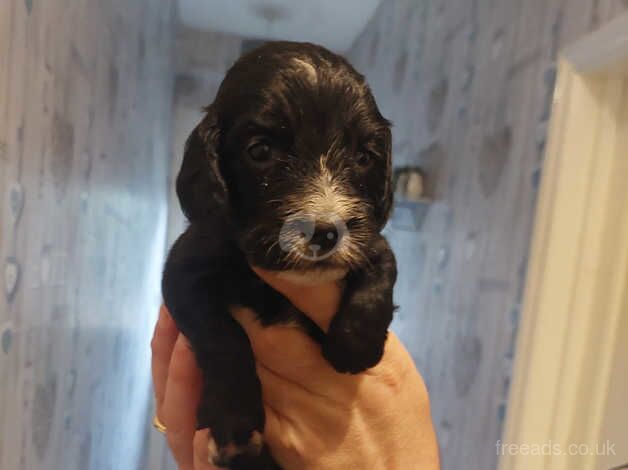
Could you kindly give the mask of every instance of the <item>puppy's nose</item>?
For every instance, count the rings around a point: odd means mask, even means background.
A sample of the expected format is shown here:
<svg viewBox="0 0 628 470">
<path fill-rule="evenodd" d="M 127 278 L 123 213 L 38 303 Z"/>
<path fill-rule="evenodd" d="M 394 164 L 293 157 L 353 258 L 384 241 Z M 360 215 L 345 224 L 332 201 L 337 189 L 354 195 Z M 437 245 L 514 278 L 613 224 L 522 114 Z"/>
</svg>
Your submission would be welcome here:
<svg viewBox="0 0 628 470">
<path fill-rule="evenodd" d="M 339 233 L 337 228 L 334 224 L 328 223 L 316 223 L 313 235 L 309 242 L 310 249 L 320 255 L 333 249 L 339 241 Z"/>
</svg>

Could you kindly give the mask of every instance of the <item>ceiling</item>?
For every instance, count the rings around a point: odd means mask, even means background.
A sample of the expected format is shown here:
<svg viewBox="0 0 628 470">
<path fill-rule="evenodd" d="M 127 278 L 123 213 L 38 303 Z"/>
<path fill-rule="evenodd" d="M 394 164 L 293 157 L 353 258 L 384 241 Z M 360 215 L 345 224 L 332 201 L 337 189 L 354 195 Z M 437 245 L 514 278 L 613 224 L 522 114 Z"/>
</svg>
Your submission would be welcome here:
<svg viewBox="0 0 628 470">
<path fill-rule="evenodd" d="M 280 39 L 315 42 L 340 53 L 348 50 L 370 20 L 381 0 L 201 0 L 178 0 L 180 19 L 185 26 L 195 29 L 217 31 L 235 34 L 246 38 L 263 39 Z"/>
</svg>

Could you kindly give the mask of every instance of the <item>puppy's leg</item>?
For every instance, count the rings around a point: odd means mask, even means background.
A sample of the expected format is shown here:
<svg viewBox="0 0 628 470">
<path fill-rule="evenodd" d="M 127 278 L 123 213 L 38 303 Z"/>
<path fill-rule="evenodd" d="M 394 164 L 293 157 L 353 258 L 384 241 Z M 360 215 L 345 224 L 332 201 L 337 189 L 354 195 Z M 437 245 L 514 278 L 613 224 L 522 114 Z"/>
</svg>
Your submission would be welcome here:
<svg viewBox="0 0 628 470">
<path fill-rule="evenodd" d="M 249 360 L 244 358 L 253 357 L 249 347 L 235 350 L 216 361 L 216 351 L 209 353 L 212 357 L 206 357 L 207 349 L 196 354 L 203 373 L 204 381 L 203 392 L 198 412 L 198 428 L 210 428 L 212 438 L 209 444 L 209 462 L 214 465 L 235 470 L 280 470 L 263 439 L 265 417 L 261 399 L 260 385 L 255 372 L 248 367 Z M 240 359 L 235 359 L 236 354 L 240 355 Z M 248 373 L 243 372 L 248 369 Z"/>
<path fill-rule="evenodd" d="M 332 320 L 329 330 L 322 344 L 323 355 L 337 371 L 345 373 L 358 373 L 376 365 L 382 358 L 388 328 L 392 320 L 394 310 L 393 297 L 393 288 L 397 275 L 394 255 L 385 239 L 381 236 L 371 249 L 370 265 L 362 270 L 349 273 L 347 277 L 345 291 L 339 310 Z"/>
<path fill-rule="evenodd" d="M 229 277 L 229 252 L 227 247 L 214 238 L 205 237 L 193 226 L 175 243 L 167 261 L 163 279 L 163 291 L 165 302 L 179 328 L 189 341 L 203 375 L 204 388 L 198 412 L 199 428 L 210 427 L 213 440 L 210 445 L 211 463 L 236 470 L 277 468 L 265 447 L 262 437 L 265 419 L 261 395 L 261 386 L 256 374 L 254 357 L 246 334 L 228 311 L 226 298 L 225 277 Z"/>
</svg>

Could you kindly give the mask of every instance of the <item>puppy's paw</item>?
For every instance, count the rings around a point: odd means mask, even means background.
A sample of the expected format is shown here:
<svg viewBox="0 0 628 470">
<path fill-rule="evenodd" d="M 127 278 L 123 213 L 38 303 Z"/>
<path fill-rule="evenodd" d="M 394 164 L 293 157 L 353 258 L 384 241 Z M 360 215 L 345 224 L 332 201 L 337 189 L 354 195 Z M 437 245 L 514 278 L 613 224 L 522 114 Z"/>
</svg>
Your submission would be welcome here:
<svg viewBox="0 0 628 470">
<path fill-rule="evenodd" d="M 241 439 L 237 442 L 233 440 L 222 446 L 219 446 L 214 439 L 210 439 L 208 446 L 209 463 L 224 468 L 242 468 L 241 464 L 236 467 L 233 463 L 240 462 L 253 462 L 260 456 L 264 444 L 261 432 L 254 430 L 246 442 L 241 442 Z"/>
<path fill-rule="evenodd" d="M 387 336 L 387 332 L 370 331 L 368 326 L 360 319 L 342 318 L 336 317 L 332 323 L 322 345 L 322 354 L 335 370 L 341 373 L 357 374 L 377 365 L 383 356 L 384 347 Z"/>
</svg>

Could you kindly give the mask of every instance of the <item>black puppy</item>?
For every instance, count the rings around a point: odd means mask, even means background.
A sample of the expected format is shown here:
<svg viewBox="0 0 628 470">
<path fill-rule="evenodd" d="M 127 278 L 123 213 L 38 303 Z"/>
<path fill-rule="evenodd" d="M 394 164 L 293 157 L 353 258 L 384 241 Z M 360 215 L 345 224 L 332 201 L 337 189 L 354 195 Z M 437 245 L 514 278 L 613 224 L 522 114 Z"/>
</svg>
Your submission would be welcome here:
<svg viewBox="0 0 628 470">
<path fill-rule="evenodd" d="M 190 225 L 170 251 L 163 278 L 164 300 L 182 333 L 188 338 L 204 375 L 205 389 L 198 415 L 199 427 L 211 427 L 214 464 L 235 469 L 277 468 L 261 438 L 265 420 L 260 386 L 249 341 L 228 310 L 235 305 L 253 308 L 264 325 L 287 321 L 300 323 L 321 345 L 322 354 L 338 372 L 358 373 L 379 363 L 394 309 L 392 294 L 396 276 L 395 258 L 381 233 L 392 206 L 390 122 L 383 118 L 364 79 L 346 60 L 321 47 L 306 43 L 272 42 L 250 52 L 238 60 L 227 73 L 213 104 L 206 108 L 206 115 L 189 137 L 177 183 L 177 193 Z M 287 279 L 304 284 L 335 280 L 344 282 L 344 292 L 340 307 L 326 334 L 251 271 L 250 265 L 278 272 Z"/>
</svg>

